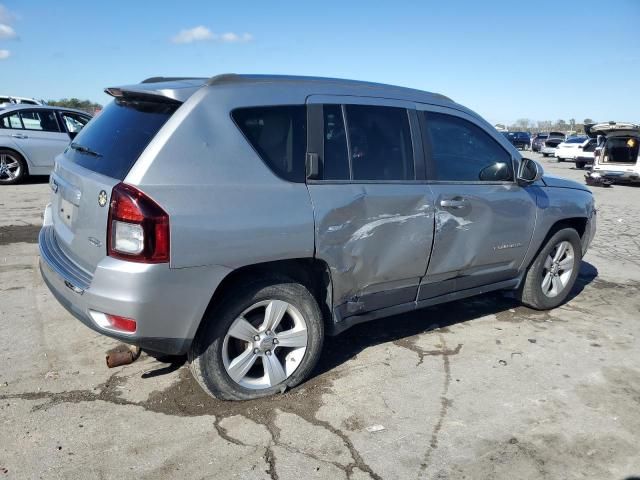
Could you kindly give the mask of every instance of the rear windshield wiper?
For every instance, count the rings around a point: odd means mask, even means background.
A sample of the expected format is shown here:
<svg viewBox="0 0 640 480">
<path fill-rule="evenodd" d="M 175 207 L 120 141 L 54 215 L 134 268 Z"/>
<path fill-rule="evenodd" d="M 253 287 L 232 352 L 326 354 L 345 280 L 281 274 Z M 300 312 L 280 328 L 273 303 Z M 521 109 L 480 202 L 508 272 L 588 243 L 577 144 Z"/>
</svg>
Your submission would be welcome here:
<svg viewBox="0 0 640 480">
<path fill-rule="evenodd" d="M 79 144 L 74 142 L 73 141 L 70 145 L 71 148 L 81 153 L 82 153 L 97 157 L 101 157 L 103 155 L 99 153 L 94 151 L 88 147 Z"/>
</svg>

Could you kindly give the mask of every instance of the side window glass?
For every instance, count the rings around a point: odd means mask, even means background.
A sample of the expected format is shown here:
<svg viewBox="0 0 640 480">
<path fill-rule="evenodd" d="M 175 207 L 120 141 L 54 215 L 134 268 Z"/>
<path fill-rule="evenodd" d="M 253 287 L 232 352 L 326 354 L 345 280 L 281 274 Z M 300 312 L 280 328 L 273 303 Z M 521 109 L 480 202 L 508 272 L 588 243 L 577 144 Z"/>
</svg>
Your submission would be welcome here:
<svg viewBox="0 0 640 480">
<path fill-rule="evenodd" d="M 411 180 L 415 179 L 413 153 L 408 115 L 406 109 L 400 108 L 357 105 L 346 105 L 347 124 L 350 146 L 353 180 Z"/>
<path fill-rule="evenodd" d="M 88 123 L 89 119 L 80 115 L 70 113 L 62 112 L 61 115 L 65 124 L 66 128 L 69 133 L 79 133 L 82 128 Z"/>
<path fill-rule="evenodd" d="M 31 110 L 27 111 L 21 111 L 20 114 L 24 128 L 28 130 L 36 130 L 50 132 L 60 132 L 60 130 L 56 118 L 54 110 L 40 110 L 42 111 Z"/>
<path fill-rule="evenodd" d="M 347 143 L 341 106 L 339 105 L 328 104 L 323 106 L 324 126 L 324 147 L 323 170 L 322 178 L 326 180 L 349 180 L 350 176 L 348 158 Z"/>
<path fill-rule="evenodd" d="M 250 143 L 269 167 L 278 175 L 287 180 L 295 182 L 305 182 L 306 127 L 306 107 L 297 106 L 277 106 L 242 108 L 233 111 L 232 116 L 235 122 Z"/>
<path fill-rule="evenodd" d="M 12 129 L 22 129 L 22 123 L 18 114 L 16 112 L 15 114 L 7 115 L 3 117 L 0 123 L 1 128 Z"/>
<path fill-rule="evenodd" d="M 479 127 L 468 121 L 451 115 L 430 112 L 425 114 L 426 134 L 430 140 L 432 165 L 435 171 L 431 173 L 432 179 L 442 181 L 512 181 L 514 177 L 511 155 Z"/>
</svg>

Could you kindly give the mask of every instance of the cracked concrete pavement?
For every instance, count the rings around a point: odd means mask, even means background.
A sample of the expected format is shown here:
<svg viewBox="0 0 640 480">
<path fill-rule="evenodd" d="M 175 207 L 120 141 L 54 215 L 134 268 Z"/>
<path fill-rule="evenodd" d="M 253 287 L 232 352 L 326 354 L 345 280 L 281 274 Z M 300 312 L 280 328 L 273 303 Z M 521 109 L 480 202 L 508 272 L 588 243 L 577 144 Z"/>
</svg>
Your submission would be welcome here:
<svg viewBox="0 0 640 480">
<path fill-rule="evenodd" d="M 640 301 L 640 187 L 593 188 L 599 209 L 598 234 L 583 264 L 576 287 L 568 304 L 549 312 L 532 312 L 499 292 L 357 326 L 336 338 L 328 338 L 320 365 L 313 378 L 290 392 L 260 401 L 230 403 L 211 400 L 199 388 L 181 361 L 160 362 L 143 354 L 134 364 L 108 371 L 103 354 L 118 343 L 88 330 L 57 304 L 38 276 L 36 239 L 40 215 L 49 195 L 46 179 L 0 190 L 0 479 L 137 477 L 144 478 L 332 479 L 591 478 L 623 479 L 640 474 L 640 352 L 638 348 Z M 583 173 L 568 164 L 543 161 L 546 171 L 582 181 Z"/>
</svg>

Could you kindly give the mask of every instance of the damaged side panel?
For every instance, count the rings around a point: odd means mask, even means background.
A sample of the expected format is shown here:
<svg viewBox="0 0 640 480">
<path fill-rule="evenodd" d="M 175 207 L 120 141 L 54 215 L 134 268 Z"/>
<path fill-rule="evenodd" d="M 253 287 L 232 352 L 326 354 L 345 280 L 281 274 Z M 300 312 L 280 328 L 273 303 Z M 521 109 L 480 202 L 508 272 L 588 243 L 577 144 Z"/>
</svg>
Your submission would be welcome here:
<svg viewBox="0 0 640 480">
<path fill-rule="evenodd" d="M 420 184 L 322 184 L 308 184 L 315 213 L 316 257 L 325 261 L 330 267 L 333 285 L 334 305 L 338 317 L 342 318 L 355 314 L 415 300 L 420 279 L 425 274 L 433 239 L 434 212 L 431 192 L 428 185 Z"/>
</svg>

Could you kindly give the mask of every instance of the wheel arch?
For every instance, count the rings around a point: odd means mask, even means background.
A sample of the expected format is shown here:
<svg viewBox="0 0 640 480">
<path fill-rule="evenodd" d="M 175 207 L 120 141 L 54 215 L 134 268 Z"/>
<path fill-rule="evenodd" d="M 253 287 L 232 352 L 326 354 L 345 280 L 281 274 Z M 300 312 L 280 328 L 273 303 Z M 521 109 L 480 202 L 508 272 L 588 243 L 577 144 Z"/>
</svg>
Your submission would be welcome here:
<svg viewBox="0 0 640 480">
<path fill-rule="evenodd" d="M 262 279 L 282 279 L 295 281 L 305 286 L 318 302 L 326 328 L 332 321 L 332 314 L 333 292 L 330 270 L 327 263 L 317 258 L 299 258 L 295 259 L 280 260 L 248 265 L 236 269 L 227 274 L 214 291 L 205 312 L 210 312 L 218 306 L 228 293 L 235 289 L 238 285 Z M 203 319 L 208 315 L 205 313 L 200 321 L 195 335 L 197 336 L 205 323 Z"/>
<path fill-rule="evenodd" d="M 550 226 L 545 235 L 532 256 L 527 262 L 525 271 L 529 269 L 531 265 L 535 260 L 540 252 L 544 247 L 552 236 L 558 231 L 564 228 L 573 228 L 583 240 L 585 234 L 588 221 L 587 217 L 576 216 L 578 217 L 570 217 L 557 220 Z"/>
</svg>

